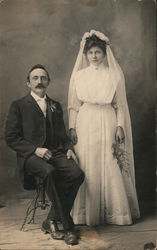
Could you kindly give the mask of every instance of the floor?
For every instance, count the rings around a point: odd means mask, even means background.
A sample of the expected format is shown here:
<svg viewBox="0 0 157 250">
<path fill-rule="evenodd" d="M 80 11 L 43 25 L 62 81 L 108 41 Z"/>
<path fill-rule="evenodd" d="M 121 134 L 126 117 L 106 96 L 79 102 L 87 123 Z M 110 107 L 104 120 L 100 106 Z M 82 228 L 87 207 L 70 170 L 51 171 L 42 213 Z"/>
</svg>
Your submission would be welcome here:
<svg viewBox="0 0 157 250">
<path fill-rule="evenodd" d="M 35 249 L 42 250 L 65 250 L 69 249 L 76 250 L 103 250 L 107 249 L 112 250 L 140 250 L 144 249 L 144 244 L 150 242 L 156 243 L 157 239 L 157 222 L 155 214 L 148 214 L 144 216 L 135 224 L 131 226 L 118 226 L 108 225 L 95 227 L 79 226 L 76 227 L 77 232 L 80 236 L 79 245 L 73 246 L 69 246 L 64 243 L 64 241 L 57 241 L 52 239 L 49 234 L 45 234 L 41 231 L 40 227 L 42 222 L 46 216 L 48 209 L 44 210 L 38 209 L 36 213 L 35 220 L 35 224 L 26 224 L 23 231 L 19 231 L 23 221 L 26 209 L 30 200 L 29 198 L 22 195 L 22 197 L 19 196 L 5 200 L 1 200 L 0 207 L 0 250 L 10 249 L 11 250 L 23 250 L 27 249 L 31 250 Z"/>
</svg>

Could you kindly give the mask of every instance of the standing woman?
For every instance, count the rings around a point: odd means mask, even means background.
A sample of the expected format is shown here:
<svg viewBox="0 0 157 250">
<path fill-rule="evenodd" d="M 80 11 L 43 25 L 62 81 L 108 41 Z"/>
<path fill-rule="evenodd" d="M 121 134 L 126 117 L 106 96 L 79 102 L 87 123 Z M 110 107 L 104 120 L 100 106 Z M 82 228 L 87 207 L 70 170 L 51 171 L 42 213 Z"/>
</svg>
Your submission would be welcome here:
<svg viewBox="0 0 157 250">
<path fill-rule="evenodd" d="M 86 178 L 76 198 L 73 210 L 73 218 L 76 224 L 97 225 L 105 222 L 110 224 L 125 225 L 132 224 L 133 220 L 140 217 L 139 209 L 136 192 L 135 182 L 132 137 L 130 118 L 128 108 L 126 97 L 124 75 L 119 65 L 113 55 L 110 47 L 108 38 L 103 34 L 98 31 L 92 30 L 90 32 L 86 32 L 83 37 L 80 45 L 80 49 L 72 74 L 69 89 L 68 103 L 69 115 L 69 122 L 70 136 L 72 141 L 75 146 L 75 151 L 79 160 L 80 166 L 85 173 Z"/>
</svg>

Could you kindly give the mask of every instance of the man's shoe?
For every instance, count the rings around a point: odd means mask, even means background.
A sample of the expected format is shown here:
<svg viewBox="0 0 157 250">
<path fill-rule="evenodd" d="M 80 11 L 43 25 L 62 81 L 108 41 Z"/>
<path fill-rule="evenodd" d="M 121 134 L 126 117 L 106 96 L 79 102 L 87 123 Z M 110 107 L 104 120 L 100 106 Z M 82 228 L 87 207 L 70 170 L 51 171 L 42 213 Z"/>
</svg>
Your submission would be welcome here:
<svg viewBox="0 0 157 250">
<path fill-rule="evenodd" d="M 66 244 L 71 245 L 77 245 L 78 244 L 78 240 L 77 237 L 74 232 L 70 231 L 67 231 L 65 234 L 64 239 L 66 243 Z"/>
<path fill-rule="evenodd" d="M 52 238 L 56 240 L 63 240 L 64 238 L 64 233 L 59 231 L 59 229 L 57 223 L 57 222 L 49 220 L 50 221 L 46 220 L 42 223 L 42 228 L 41 228 L 43 232 L 44 230 L 45 234 L 48 233 L 50 233 Z"/>
</svg>

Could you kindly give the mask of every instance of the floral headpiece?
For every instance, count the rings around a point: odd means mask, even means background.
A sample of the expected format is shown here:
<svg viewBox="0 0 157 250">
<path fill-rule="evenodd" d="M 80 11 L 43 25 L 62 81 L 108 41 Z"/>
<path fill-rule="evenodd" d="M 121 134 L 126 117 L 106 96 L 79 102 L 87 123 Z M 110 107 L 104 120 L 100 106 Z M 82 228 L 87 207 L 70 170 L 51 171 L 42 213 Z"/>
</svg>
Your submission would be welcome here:
<svg viewBox="0 0 157 250">
<path fill-rule="evenodd" d="M 80 46 L 82 49 L 85 45 L 87 37 L 88 38 L 92 36 L 92 35 L 96 35 L 100 40 L 101 38 L 101 40 L 106 42 L 106 44 L 109 44 L 109 38 L 102 33 L 98 31 L 94 30 L 89 31 L 91 32 L 85 32 L 85 33 L 82 38 L 80 45 Z"/>
</svg>

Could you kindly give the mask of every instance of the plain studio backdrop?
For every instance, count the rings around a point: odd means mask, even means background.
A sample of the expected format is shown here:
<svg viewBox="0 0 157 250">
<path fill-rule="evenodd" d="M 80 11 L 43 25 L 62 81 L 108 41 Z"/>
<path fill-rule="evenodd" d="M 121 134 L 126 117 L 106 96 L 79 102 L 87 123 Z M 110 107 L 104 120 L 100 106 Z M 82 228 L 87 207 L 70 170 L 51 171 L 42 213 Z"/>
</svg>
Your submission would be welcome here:
<svg viewBox="0 0 157 250">
<path fill-rule="evenodd" d="M 64 115 L 66 126 L 68 129 L 67 106 L 67 99 L 70 76 L 78 53 L 80 40 L 84 33 L 92 28 L 100 31 L 110 38 L 110 43 L 115 56 L 123 69 L 126 81 L 126 89 L 128 102 L 132 123 L 137 191 L 142 211 L 144 208 L 144 204 L 151 204 L 149 201 L 153 200 L 155 195 L 155 88 L 155 1 L 151 0 L 144 0 L 142 1 L 134 0 L 26 0 L 0 0 L 0 83 L 1 85 L 0 96 L 0 190 L 1 196 L 10 197 L 23 190 L 19 179 L 15 153 L 7 147 L 4 138 L 4 131 L 6 118 L 11 102 L 27 94 L 26 77 L 29 70 L 33 65 L 39 63 L 44 65 L 50 74 L 51 82 L 48 91 L 49 96 L 61 102 L 64 111 Z"/>
</svg>

